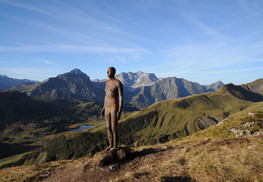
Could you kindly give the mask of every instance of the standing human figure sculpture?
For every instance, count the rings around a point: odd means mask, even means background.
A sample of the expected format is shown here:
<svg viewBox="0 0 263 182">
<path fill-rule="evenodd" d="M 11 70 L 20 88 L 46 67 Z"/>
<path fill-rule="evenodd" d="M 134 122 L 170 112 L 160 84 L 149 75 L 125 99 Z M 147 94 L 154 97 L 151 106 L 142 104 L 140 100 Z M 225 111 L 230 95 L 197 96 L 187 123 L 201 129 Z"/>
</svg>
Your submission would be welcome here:
<svg viewBox="0 0 263 182">
<path fill-rule="evenodd" d="M 104 107 L 101 112 L 104 117 L 105 117 L 107 128 L 108 139 L 109 143 L 109 147 L 106 148 L 107 151 L 113 152 L 117 150 L 118 142 L 118 120 L 119 120 L 121 116 L 121 112 L 123 104 L 123 87 L 121 82 L 115 78 L 116 69 L 113 67 L 109 67 L 107 71 L 107 75 L 109 79 L 106 83 L 105 94 Z"/>
</svg>

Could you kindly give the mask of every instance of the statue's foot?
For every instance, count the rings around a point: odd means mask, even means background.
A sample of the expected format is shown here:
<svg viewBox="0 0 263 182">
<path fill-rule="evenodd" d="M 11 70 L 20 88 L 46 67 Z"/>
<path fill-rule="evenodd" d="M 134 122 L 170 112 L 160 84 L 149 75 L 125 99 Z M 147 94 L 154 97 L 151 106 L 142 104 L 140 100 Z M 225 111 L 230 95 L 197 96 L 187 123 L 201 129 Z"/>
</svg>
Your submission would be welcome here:
<svg viewBox="0 0 263 182">
<path fill-rule="evenodd" d="M 117 147 L 114 147 L 109 150 L 111 153 L 112 153 L 116 151 L 117 151 Z"/>
<path fill-rule="evenodd" d="M 109 146 L 104 150 L 109 151 L 112 149 L 112 146 Z"/>
</svg>

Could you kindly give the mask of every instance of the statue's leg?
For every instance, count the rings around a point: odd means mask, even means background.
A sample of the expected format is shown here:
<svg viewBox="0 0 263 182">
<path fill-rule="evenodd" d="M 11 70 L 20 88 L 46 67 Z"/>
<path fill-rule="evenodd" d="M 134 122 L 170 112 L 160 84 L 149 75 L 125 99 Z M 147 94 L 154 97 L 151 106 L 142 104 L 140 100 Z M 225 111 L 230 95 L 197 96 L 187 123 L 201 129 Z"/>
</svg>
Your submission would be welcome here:
<svg viewBox="0 0 263 182">
<path fill-rule="evenodd" d="M 111 125 L 113 136 L 113 150 L 117 150 L 118 142 L 118 126 L 117 115 L 116 111 L 115 111 L 111 113 Z"/>
<path fill-rule="evenodd" d="M 105 150 L 110 150 L 113 146 L 113 135 L 112 131 L 111 127 L 112 129 L 111 122 L 111 115 L 109 111 L 107 110 L 105 110 L 105 118 L 107 127 L 107 131 L 109 144 L 110 146 Z"/>
</svg>

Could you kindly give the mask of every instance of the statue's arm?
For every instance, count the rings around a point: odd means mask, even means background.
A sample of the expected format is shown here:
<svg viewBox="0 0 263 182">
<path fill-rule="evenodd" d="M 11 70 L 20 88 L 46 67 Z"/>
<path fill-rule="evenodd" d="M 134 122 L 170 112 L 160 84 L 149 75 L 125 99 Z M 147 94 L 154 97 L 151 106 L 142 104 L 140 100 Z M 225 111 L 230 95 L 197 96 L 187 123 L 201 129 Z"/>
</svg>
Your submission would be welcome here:
<svg viewBox="0 0 263 182">
<path fill-rule="evenodd" d="M 103 107 L 103 109 L 101 110 L 101 114 L 104 118 L 105 114 L 105 107 Z"/>
<path fill-rule="evenodd" d="M 121 115 L 121 113 L 123 105 L 123 87 L 121 82 L 119 80 L 118 89 L 119 103 L 119 107 L 117 115 L 117 119 L 120 119 Z"/>
<path fill-rule="evenodd" d="M 104 104 L 102 109 L 101 112 L 100 112 L 103 117 L 105 116 L 105 97 L 104 99 Z M 107 82 L 106 85 L 107 87 Z M 106 94 L 106 93 L 105 92 L 105 94 Z M 105 96 L 106 98 L 106 95 Z"/>
</svg>

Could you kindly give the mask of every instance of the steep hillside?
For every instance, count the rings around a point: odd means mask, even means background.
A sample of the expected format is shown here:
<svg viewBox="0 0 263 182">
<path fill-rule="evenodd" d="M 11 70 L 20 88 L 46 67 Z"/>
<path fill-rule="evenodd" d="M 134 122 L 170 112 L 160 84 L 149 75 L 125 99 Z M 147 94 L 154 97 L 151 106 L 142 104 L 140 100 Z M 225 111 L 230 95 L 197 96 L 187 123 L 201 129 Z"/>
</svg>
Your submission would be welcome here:
<svg viewBox="0 0 263 182">
<path fill-rule="evenodd" d="M 238 87 L 231 85 L 226 85 L 217 91 L 208 93 L 191 96 L 179 99 L 159 102 L 139 111 L 123 116 L 119 124 L 120 143 L 130 146 L 137 146 L 167 142 L 172 139 L 184 137 L 190 135 L 220 122 L 225 119 L 230 115 L 242 111 L 252 104 L 263 100 L 263 96 L 259 95 L 257 100 L 255 100 L 254 93 L 250 92 L 249 93 L 252 97 L 242 95 Z M 35 164 L 39 163 L 39 158 L 41 155 L 41 162 L 46 162 L 52 160 L 76 158 L 87 155 L 92 155 L 96 152 L 100 151 L 106 144 L 107 139 L 106 128 L 105 124 L 87 130 L 89 133 L 76 133 L 63 136 L 59 139 L 55 139 L 45 146 L 34 152 L 23 157 L 17 164 Z M 87 143 L 90 140 L 98 141 L 96 143 L 91 143 L 87 146 L 82 146 L 82 142 Z M 61 150 L 54 150 L 54 148 L 61 148 Z M 97 145 L 98 142 L 101 144 Z"/>
<path fill-rule="evenodd" d="M 253 82 L 241 85 L 241 87 L 242 87 L 248 90 L 249 91 L 250 91 L 263 95 L 263 79 L 259 79 Z"/>
<path fill-rule="evenodd" d="M 232 94 L 234 96 L 240 99 L 244 100 L 255 101 L 253 102 L 261 101 L 261 100 L 263 97 L 263 96 L 258 93 L 253 91 L 248 91 L 250 90 L 246 89 L 247 87 L 244 88 L 243 86 L 236 86 L 232 84 L 228 84 L 227 86 L 223 86 L 222 89 L 223 90 L 225 90 Z M 259 86 L 260 88 L 260 85 Z"/>
</svg>

